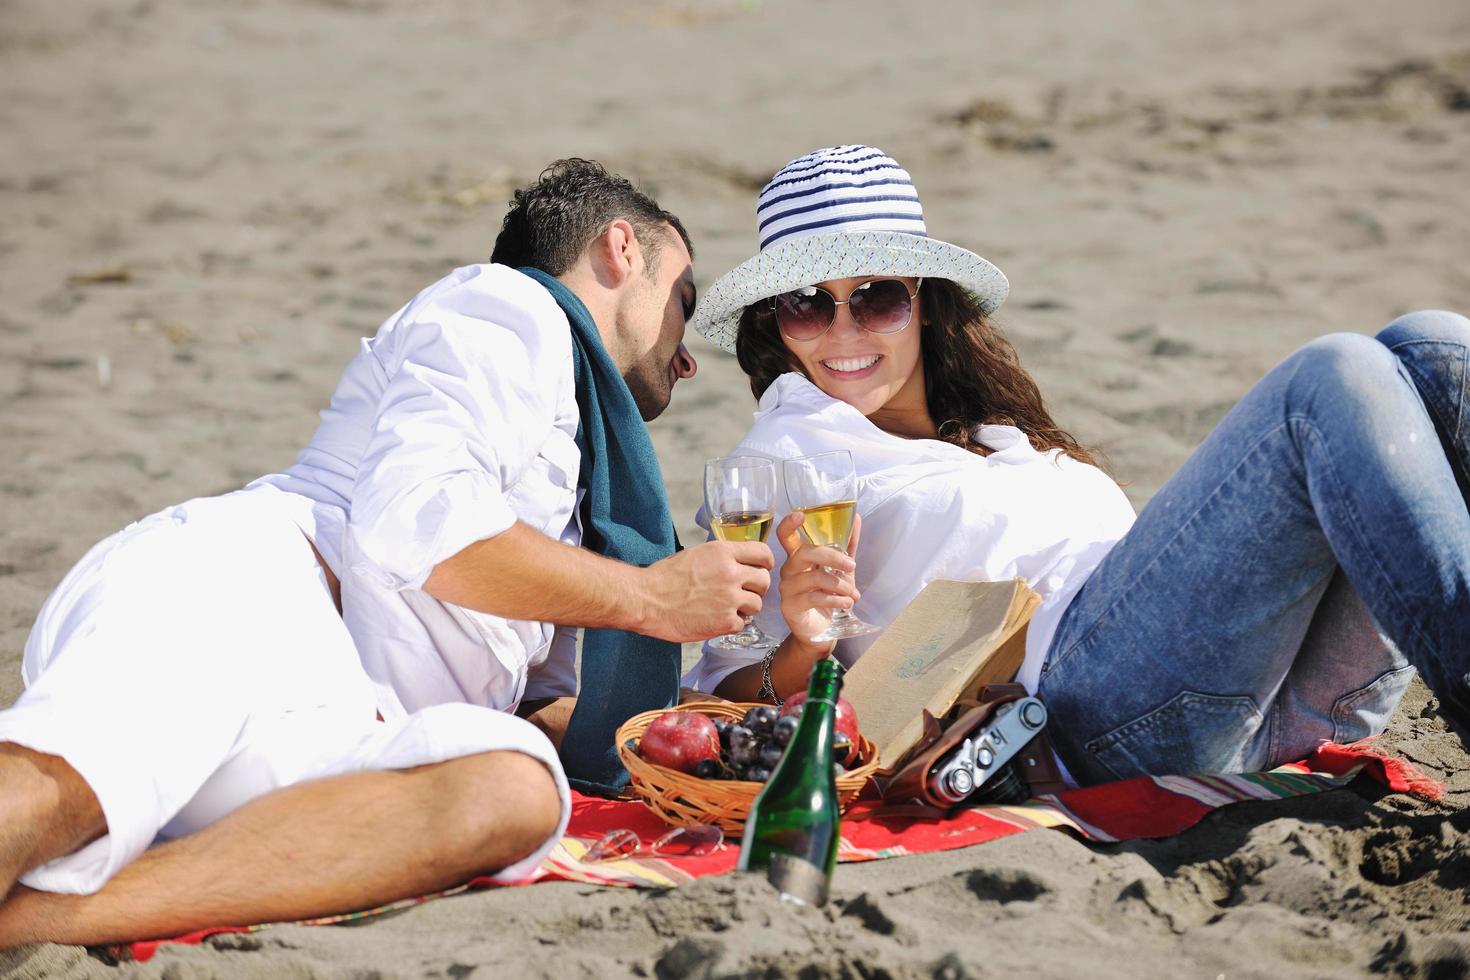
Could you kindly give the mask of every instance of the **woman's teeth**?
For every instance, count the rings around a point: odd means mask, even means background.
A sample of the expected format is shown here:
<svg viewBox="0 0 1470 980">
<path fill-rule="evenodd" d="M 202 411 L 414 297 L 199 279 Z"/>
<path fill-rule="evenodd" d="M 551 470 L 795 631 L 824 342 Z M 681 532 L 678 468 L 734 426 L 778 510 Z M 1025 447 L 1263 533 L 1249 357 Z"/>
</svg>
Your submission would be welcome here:
<svg viewBox="0 0 1470 980">
<path fill-rule="evenodd" d="M 880 359 L 881 355 L 871 355 L 864 357 L 823 360 L 821 364 L 836 372 L 848 373 L 862 370 L 874 364 Z"/>
</svg>

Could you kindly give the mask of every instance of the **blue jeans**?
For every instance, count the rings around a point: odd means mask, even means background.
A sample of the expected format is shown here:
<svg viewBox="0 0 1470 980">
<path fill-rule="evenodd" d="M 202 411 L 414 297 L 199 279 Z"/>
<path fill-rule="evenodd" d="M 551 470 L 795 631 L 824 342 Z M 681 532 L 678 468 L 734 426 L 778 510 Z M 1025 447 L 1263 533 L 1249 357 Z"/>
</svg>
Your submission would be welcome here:
<svg viewBox="0 0 1470 980">
<path fill-rule="evenodd" d="M 1289 357 L 1253 387 L 1142 511 L 1135 525 L 1093 573 L 1066 611 L 1049 649 L 1040 682 L 1055 746 L 1075 778 L 1085 784 L 1149 773 L 1226 772 L 1268 768 L 1307 754 L 1322 740 L 1347 742 L 1381 732 L 1417 668 L 1449 713 L 1465 712 L 1470 643 L 1470 319 L 1433 310 L 1400 317 L 1373 338 L 1345 333 L 1319 338 Z"/>
</svg>

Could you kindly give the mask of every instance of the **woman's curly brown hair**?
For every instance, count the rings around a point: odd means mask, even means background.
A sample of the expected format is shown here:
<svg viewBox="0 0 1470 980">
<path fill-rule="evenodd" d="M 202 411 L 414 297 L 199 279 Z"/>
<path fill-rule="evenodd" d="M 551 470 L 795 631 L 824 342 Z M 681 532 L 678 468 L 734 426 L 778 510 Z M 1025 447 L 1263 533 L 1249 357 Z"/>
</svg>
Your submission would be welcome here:
<svg viewBox="0 0 1470 980">
<path fill-rule="evenodd" d="M 1047 410 L 1034 379 L 1021 367 L 1014 347 L 989 320 L 969 292 L 947 279 L 924 279 L 920 299 L 923 316 L 921 343 L 928 411 L 937 424 L 939 438 L 983 456 L 992 451 L 971 437 L 978 424 L 1012 425 L 1024 432 L 1038 451 L 1056 449 L 1081 462 L 1100 466 L 1095 454 L 1057 426 Z M 779 375 L 792 371 L 804 373 L 799 361 L 782 342 L 769 301 L 760 301 L 743 310 L 735 345 L 739 364 L 749 377 L 752 391 L 758 400 Z"/>
</svg>

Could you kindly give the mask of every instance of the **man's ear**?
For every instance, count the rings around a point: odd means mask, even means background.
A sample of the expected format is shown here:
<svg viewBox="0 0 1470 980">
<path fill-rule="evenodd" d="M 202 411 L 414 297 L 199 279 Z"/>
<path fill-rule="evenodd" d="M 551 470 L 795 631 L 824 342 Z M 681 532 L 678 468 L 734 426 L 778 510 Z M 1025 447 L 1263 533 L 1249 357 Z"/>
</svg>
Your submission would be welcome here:
<svg viewBox="0 0 1470 980">
<path fill-rule="evenodd" d="M 615 289 L 634 276 L 642 273 L 644 259 L 641 247 L 629 222 L 623 219 L 617 219 L 610 223 L 594 242 L 592 248 L 593 265 L 600 284 L 607 288 Z"/>
</svg>

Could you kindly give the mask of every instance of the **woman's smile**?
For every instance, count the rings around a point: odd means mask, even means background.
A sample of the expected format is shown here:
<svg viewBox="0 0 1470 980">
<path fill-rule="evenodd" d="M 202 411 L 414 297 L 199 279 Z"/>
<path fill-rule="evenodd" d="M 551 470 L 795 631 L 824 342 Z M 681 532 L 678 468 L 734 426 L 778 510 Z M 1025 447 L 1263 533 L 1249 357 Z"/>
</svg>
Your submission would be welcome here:
<svg viewBox="0 0 1470 980">
<path fill-rule="evenodd" d="M 861 380 L 874 374 L 883 358 L 882 354 L 868 354 L 866 355 L 835 357 L 819 360 L 820 365 L 834 378 L 841 381 Z"/>
</svg>

